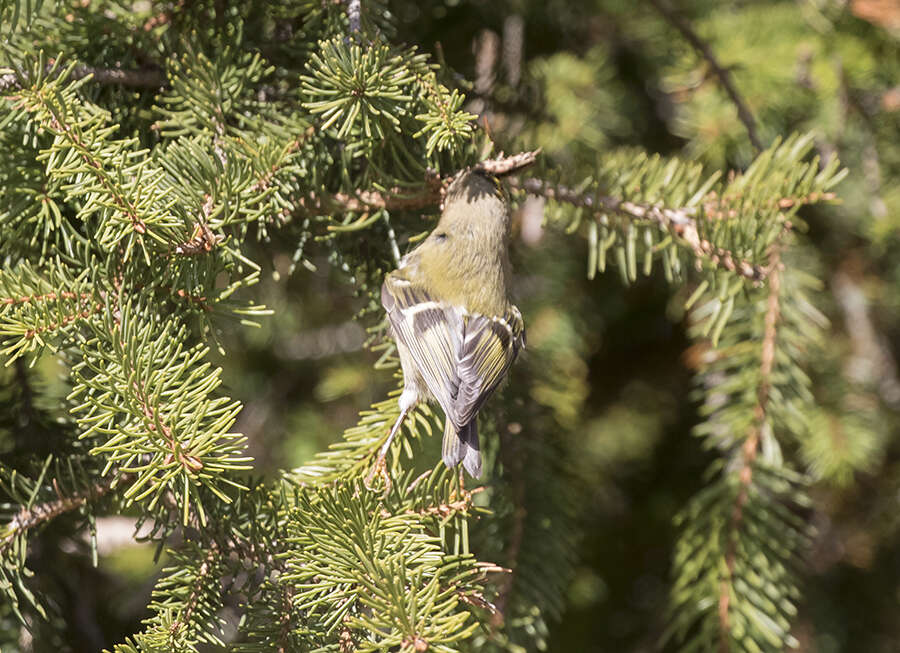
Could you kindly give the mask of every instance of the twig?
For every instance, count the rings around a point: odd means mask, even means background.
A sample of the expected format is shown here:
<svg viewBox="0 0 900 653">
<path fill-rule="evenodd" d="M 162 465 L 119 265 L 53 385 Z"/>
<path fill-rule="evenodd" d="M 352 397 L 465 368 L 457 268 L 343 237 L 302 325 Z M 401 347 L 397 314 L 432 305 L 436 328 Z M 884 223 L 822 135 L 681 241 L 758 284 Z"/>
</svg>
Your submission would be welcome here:
<svg viewBox="0 0 900 653">
<path fill-rule="evenodd" d="M 782 266 L 779 249 L 774 249 L 770 257 L 771 263 L 771 272 L 769 278 L 767 307 L 764 319 L 764 329 L 760 359 L 759 382 L 757 386 L 757 397 L 752 428 L 741 449 L 741 464 L 739 472 L 740 487 L 733 508 L 730 523 L 730 534 L 725 561 L 727 572 L 720 581 L 720 591 L 718 605 L 718 612 L 721 629 L 719 650 L 723 653 L 730 651 L 728 636 L 730 629 L 730 587 L 733 579 L 737 549 L 736 531 L 740 528 L 752 478 L 753 468 L 758 452 L 761 434 L 766 419 L 771 389 L 777 333 L 777 326 L 780 316 L 780 294 Z"/>
<path fill-rule="evenodd" d="M 219 548 L 214 540 L 209 540 L 207 546 L 210 548 L 201 564 L 191 589 L 191 593 L 188 598 L 184 609 L 179 618 L 175 619 L 169 629 L 170 641 L 174 643 L 180 630 L 190 623 L 190 620 L 198 604 L 205 584 L 212 570 L 213 566 L 220 554 Z"/>
<path fill-rule="evenodd" d="M 168 86 L 166 75 L 162 70 L 149 68 L 143 69 L 126 69 L 94 67 L 85 65 L 78 65 L 72 70 L 71 79 L 81 79 L 90 75 L 93 82 L 108 85 L 119 85 L 133 88 L 156 89 L 162 89 Z"/>
<path fill-rule="evenodd" d="M 149 68 L 145 69 L 130 69 L 106 68 L 83 65 L 76 65 L 71 72 L 68 79 L 77 80 L 92 76 L 92 82 L 105 85 L 119 85 L 133 88 L 154 89 L 162 89 L 168 86 L 166 75 L 162 70 Z M 0 76 L 0 92 L 22 88 L 23 80 L 15 73 L 8 73 Z M 52 62 L 47 65 L 47 71 L 51 70 L 54 64 Z"/>
<path fill-rule="evenodd" d="M 474 166 L 474 170 L 480 170 L 496 176 L 504 176 L 533 165 L 543 149 L 539 148 L 535 150 L 523 152 L 510 156 L 505 156 L 501 153 L 498 157 L 480 162 Z"/>
<path fill-rule="evenodd" d="M 715 265 L 736 273 L 756 283 L 763 281 L 768 273 L 767 267 L 751 263 L 736 256 L 728 250 L 714 245 L 707 240 L 700 237 L 695 217 L 697 209 L 685 207 L 671 209 L 653 204 L 636 203 L 605 195 L 580 193 L 562 185 L 554 185 L 542 180 L 534 178 L 523 180 L 513 177 L 507 182 L 512 186 L 533 194 L 593 210 L 599 215 L 605 212 L 619 214 L 634 220 L 645 220 L 654 222 L 674 235 L 687 244 L 698 258 L 708 259 Z"/>
<path fill-rule="evenodd" d="M 727 94 L 737 108 L 738 116 L 744 125 L 748 133 L 749 139 L 756 150 L 760 152 L 764 149 L 756 131 L 756 122 L 746 103 L 735 87 L 730 72 L 719 63 L 708 43 L 702 40 L 693 29 L 688 20 L 666 5 L 664 0 L 649 0 L 650 4 L 669 22 L 678 29 L 689 43 L 706 61 L 716 75 Z"/>
<path fill-rule="evenodd" d="M 289 646 L 293 611 L 293 606 L 292 602 L 293 594 L 293 586 L 288 583 L 282 586 L 282 611 L 280 617 L 279 642 L 277 653 L 287 653 L 291 650 Z"/>
<path fill-rule="evenodd" d="M 434 175 L 426 178 L 424 188 L 412 194 L 401 189 L 393 189 L 387 192 L 368 190 L 358 191 L 354 194 L 342 193 L 326 195 L 313 192 L 296 200 L 305 213 L 316 215 L 327 215 L 340 212 L 364 212 L 371 209 L 406 210 L 420 209 L 440 204 L 446 186 L 455 175 L 443 178 Z M 504 176 L 522 169 L 533 164 L 541 151 L 541 149 L 508 156 L 501 154 L 497 157 L 477 163 L 473 168 L 496 176 Z"/>
<path fill-rule="evenodd" d="M 0 540 L 0 555 L 20 535 L 31 529 L 55 518 L 65 513 L 78 509 L 90 501 L 101 497 L 110 491 L 115 483 L 124 477 L 114 476 L 104 482 L 94 484 L 84 491 L 68 496 L 60 496 L 55 500 L 35 505 L 29 508 L 22 508 L 5 527 L 6 534 Z"/>
</svg>

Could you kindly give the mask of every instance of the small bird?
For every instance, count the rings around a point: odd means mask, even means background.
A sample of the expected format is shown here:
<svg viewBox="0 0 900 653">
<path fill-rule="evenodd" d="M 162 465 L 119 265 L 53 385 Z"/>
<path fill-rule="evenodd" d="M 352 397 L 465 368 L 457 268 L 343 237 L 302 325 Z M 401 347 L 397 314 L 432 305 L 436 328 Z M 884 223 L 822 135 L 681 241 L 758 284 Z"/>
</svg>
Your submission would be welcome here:
<svg viewBox="0 0 900 653">
<path fill-rule="evenodd" d="M 404 388 L 399 400 L 400 414 L 382 448 L 377 464 L 382 467 L 391 443 L 405 417 L 420 400 L 436 400 L 445 413 L 442 460 L 451 469 L 461 461 L 471 477 L 481 478 L 482 465 L 476 414 L 504 377 L 526 341 L 522 314 L 509 300 L 510 266 L 508 252 L 510 213 L 499 179 L 478 169 L 462 172 L 448 187 L 440 221 L 432 233 L 416 248 L 401 259 L 398 269 L 386 275 L 380 297 L 394 334 L 404 377 Z"/>
</svg>

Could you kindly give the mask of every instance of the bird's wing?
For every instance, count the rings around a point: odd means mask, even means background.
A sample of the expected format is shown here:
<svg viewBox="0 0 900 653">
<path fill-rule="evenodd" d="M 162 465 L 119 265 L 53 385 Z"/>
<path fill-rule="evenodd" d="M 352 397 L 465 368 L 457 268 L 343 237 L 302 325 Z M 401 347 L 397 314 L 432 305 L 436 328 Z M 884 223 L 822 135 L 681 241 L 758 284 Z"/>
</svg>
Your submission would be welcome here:
<svg viewBox="0 0 900 653">
<path fill-rule="evenodd" d="M 460 383 L 457 371 L 457 360 L 464 334 L 464 327 L 461 315 L 455 308 L 434 300 L 426 291 L 406 278 L 401 269 L 386 276 L 382 287 L 381 300 L 399 344 L 405 346 L 430 392 L 436 399 L 448 417 L 454 424 L 458 423 L 455 406 Z"/>
<path fill-rule="evenodd" d="M 478 315 L 469 315 L 465 320 L 465 328 L 457 363 L 458 391 L 455 400 L 454 422 L 457 427 L 462 427 L 473 419 L 484 402 L 500 382 L 525 342 L 524 324 L 520 313 L 516 307 L 511 306 L 504 317 L 489 317 Z"/>
</svg>

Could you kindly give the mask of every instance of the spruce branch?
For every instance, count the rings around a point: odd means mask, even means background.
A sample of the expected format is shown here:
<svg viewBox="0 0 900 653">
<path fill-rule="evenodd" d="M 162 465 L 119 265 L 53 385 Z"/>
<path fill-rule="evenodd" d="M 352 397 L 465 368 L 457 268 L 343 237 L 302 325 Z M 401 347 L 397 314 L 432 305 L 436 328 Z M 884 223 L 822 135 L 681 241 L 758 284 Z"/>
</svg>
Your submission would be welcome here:
<svg viewBox="0 0 900 653">
<path fill-rule="evenodd" d="M 48 124 L 53 131 L 64 139 L 79 155 L 88 168 L 96 171 L 96 179 L 106 193 L 112 198 L 114 204 L 129 220 L 135 232 L 142 235 L 147 233 L 147 225 L 139 215 L 137 205 L 115 185 L 109 175 L 104 172 L 104 160 L 93 151 L 73 124 L 66 122 L 59 110 L 48 102 L 41 102 L 42 107 L 50 116 Z M 39 102 L 44 98 L 40 95 L 35 95 Z"/>
<path fill-rule="evenodd" d="M 206 544 L 207 551 L 190 586 L 190 592 L 183 607 L 169 626 L 170 642 L 175 645 L 182 632 L 188 628 L 191 623 L 193 615 L 207 587 L 211 584 L 210 579 L 217 580 L 212 575 L 215 564 L 221 554 L 217 545 L 213 540 Z"/>
<path fill-rule="evenodd" d="M 154 68 L 134 69 L 108 68 L 78 64 L 68 72 L 68 79 L 79 80 L 83 79 L 103 85 L 118 85 L 126 87 L 152 90 L 165 88 L 167 84 L 165 72 Z M 0 75 L 0 93 L 22 89 L 31 82 L 20 73 L 12 72 Z M 45 66 L 44 70 L 46 74 L 53 75 L 61 72 L 52 58 Z"/>
<path fill-rule="evenodd" d="M 755 461 L 760 443 L 762 431 L 766 426 L 775 356 L 778 322 L 781 310 L 781 259 L 780 250 L 776 248 L 771 257 L 771 273 L 768 280 L 768 295 L 764 320 L 764 331 L 761 345 L 760 366 L 756 390 L 756 404 L 754 408 L 754 423 L 740 450 L 740 459 L 738 475 L 740 485 L 730 517 L 730 536 L 725 557 L 726 573 L 722 576 L 718 605 L 718 612 L 720 623 L 719 653 L 728 653 L 731 649 L 730 637 L 731 629 L 729 606 L 734 581 L 737 550 L 737 534 L 741 528 Z"/>
<path fill-rule="evenodd" d="M 757 134 L 756 121 L 746 102 L 738 91 L 732 79 L 730 71 L 719 63 L 709 44 L 700 38 L 686 18 L 666 4 L 666 0 L 649 0 L 650 4 L 670 23 L 680 32 L 688 42 L 708 64 L 719 80 L 723 88 L 737 109 L 739 118 L 746 128 L 750 142 L 758 153 L 765 149 Z"/>
<path fill-rule="evenodd" d="M 585 208 L 594 212 L 598 220 L 606 213 L 619 214 L 630 220 L 650 221 L 682 240 L 693 252 L 698 259 L 711 261 L 713 265 L 735 273 L 755 283 L 761 282 L 768 274 L 766 267 L 743 260 L 727 249 L 716 246 L 700 236 L 696 218 L 699 209 L 692 207 L 669 208 L 658 205 L 627 201 L 621 198 L 593 193 L 580 193 L 568 187 L 535 178 L 521 180 L 514 177 L 508 179 L 510 185 L 532 194 Z"/>
<path fill-rule="evenodd" d="M 18 94 L 4 98 L 13 112 L 27 116 L 52 135 L 53 143 L 36 157 L 46 163 L 47 173 L 66 182 L 63 188 L 69 200 L 77 205 L 78 216 L 86 221 L 99 216 L 100 220 L 94 231 L 102 247 L 112 250 L 123 244 L 123 259 L 129 259 L 135 246 L 140 248 L 148 265 L 151 257 L 147 250 L 148 240 L 166 248 L 174 236 L 173 229 L 179 227 L 179 222 L 170 212 L 169 199 L 161 188 L 163 170 L 152 165 L 146 151 L 138 150 L 136 138 L 115 139 L 111 137 L 117 127 L 109 124 L 109 114 L 81 99 L 77 90 L 86 80 L 69 81 L 72 63 L 57 75 L 37 75 L 32 86 L 22 89 Z M 39 60 L 34 66 L 39 69 L 43 66 Z"/>
<path fill-rule="evenodd" d="M 427 171 L 423 181 L 423 186 L 420 190 L 412 192 L 401 188 L 394 188 L 387 191 L 373 190 L 361 190 L 351 194 L 341 192 L 330 194 L 312 192 L 296 199 L 303 213 L 311 215 L 327 215 L 340 212 L 364 213 L 372 209 L 386 209 L 390 211 L 414 210 L 438 206 L 442 201 L 445 190 L 457 173 L 442 177 L 433 171 Z M 509 175 L 533 164 L 541 150 L 523 152 L 508 156 L 502 154 L 494 158 L 485 160 L 472 167 L 497 176 Z"/>
<path fill-rule="evenodd" d="M 824 319 L 807 297 L 816 281 L 789 264 L 789 239 L 777 240 L 769 254 L 773 263 L 766 288 L 754 289 L 741 299 L 711 297 L 694 312 L 710 311 L 729 301 L 736 316 L 723 330 L 718 348 L 701 354 L 697 393 L 701 398 L 705 421 L 695 429 L 720 456 L 711 468 L 712 482 L 695 496 L 675 521 L 681 527 L 673 567 L 675 574 L 667 638 L 674 635 L 698 649 L 728 651 L 748 641 L 763 650 L 794 644 L 790 626 L 795 614 L 798 591 L 795 577 L 799 553 L 810 539 L 810 530 L 802 514 L 810 503 L 805 491 L 806 477 L 791 470 L 781 454 L 782 441 L 804 441 L 815 412 L 810 379 L 803 371 L 819 345 Z M 703 337 L 703 330 L 693 325 L 691 335 Z"/>
<path fill-rule="evenodd" d="M 4 555 L 7 550 L 17 538 L 38 527 L 42 526 L 63 514 L 77 510 L 85 505 L 102 497 L 113 489 L 128 483 L 129 479 L 128 475 L 112 475 L 111 477 L 100 482 L 95 483 L 84 490 L 64 495 L 56 482 L 52 483 L 57 493 L 57 499 L 28 506 L 22 506 L 17 514 L 4 526 L 0 540 L 0 558 Z"/>
<path fill-rule="evenodd" d="M 56 261 L 40 272 L 25 262 L 0 272 L 0 335 L 7 337 L 6 346 L 0 352 L 7 357 L 7 365 L 27 352 L 36 351 L 45 346 L 54 347 L 56 343 L 72 335 L 78 327 L 89 324 L 107 305 L 109 297 L 101 284 L 89 279 L 87 269 L 74 279 L 68 267 Z"/>
<path fill-rule="evenodd" d="M 127 302 L 114 314 L 108 309 L 102 324 L 93 326 L 93 338 L 84 337 L 82 344 L 82 360 L 72 369 L 76 384 L 69 398 L 82 401 L 72 409 L 84 429 L 81 438 L 107 438 L 94 446 L 93 453 L 106 459 L 106 464 L 136 475 L 136 480 L 122 496 L 128 502 L 146 501 L 151 510 L 171 493 L 178 498 L 185 525 L 194 509 L 201 525 L 207 518 L 199 490 L 206 489 L 218 500 L 228 503 L 232 500 L 225 488 L 246 489 L 231 474 L 247 469 L 243 435 L 228 432 L 240 408 L 240 403 L 212 395 L 220 383 L 220 370 L 203 361 L 208 349 L 199 346 L 188 347 L 186 328 L 171 321 L 158 326 L 143 308 Z"/>
</svg>

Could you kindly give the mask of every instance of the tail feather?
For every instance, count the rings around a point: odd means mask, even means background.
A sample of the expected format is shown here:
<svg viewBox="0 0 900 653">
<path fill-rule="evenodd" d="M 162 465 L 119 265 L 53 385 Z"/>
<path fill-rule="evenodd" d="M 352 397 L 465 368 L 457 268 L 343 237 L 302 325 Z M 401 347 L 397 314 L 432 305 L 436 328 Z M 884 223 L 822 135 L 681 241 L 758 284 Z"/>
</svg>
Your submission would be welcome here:
<svg viewBox="0 0 900 653">
<path fill-rule="evenodd" d="M 442 455 L 443 461 L 448 468 L 453 468 L 461 462 L 468 473 L 475 478 L 480 478 L 482 470 L 477 421 L 474 419 L 458 431 L 449 419 L 445 422 Z"/>
</svg>

